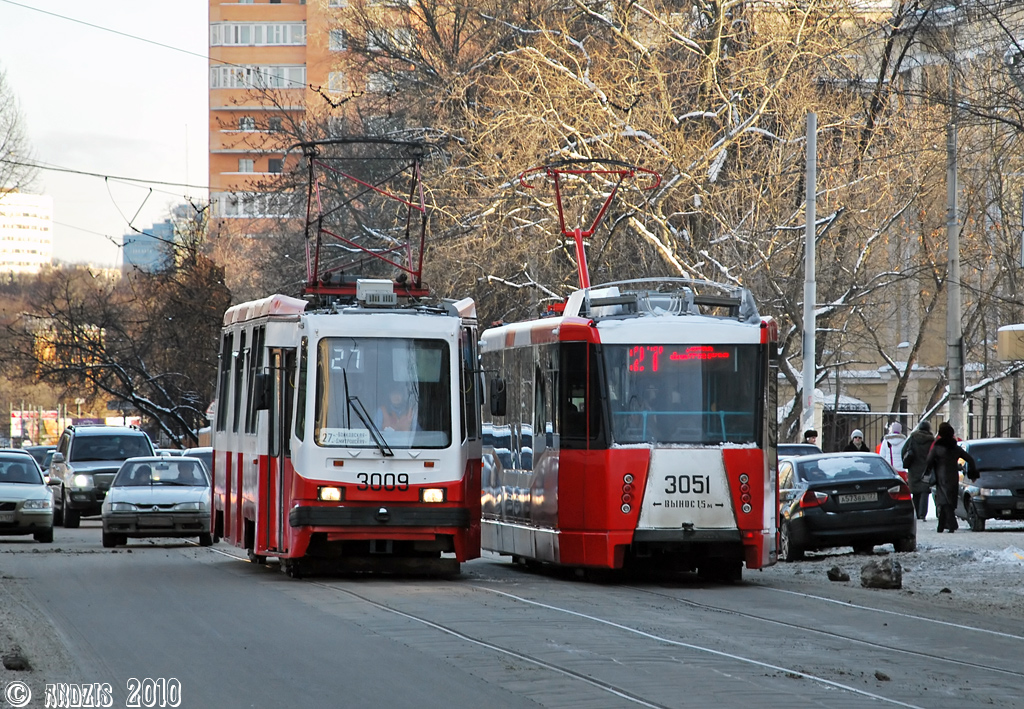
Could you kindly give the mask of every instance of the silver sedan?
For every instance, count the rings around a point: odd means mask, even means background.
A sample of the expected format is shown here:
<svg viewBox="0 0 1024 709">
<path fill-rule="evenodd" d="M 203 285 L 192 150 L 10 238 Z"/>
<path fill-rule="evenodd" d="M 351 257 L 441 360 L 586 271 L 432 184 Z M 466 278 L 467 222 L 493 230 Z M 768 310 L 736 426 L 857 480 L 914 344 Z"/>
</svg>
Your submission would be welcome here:
<svg viewBox="0 0 1024 709">
<path fill-rule="evenodd" d="M 36 541 L 43 543 L 53 543 L 53 495 L 38 466 L 30 456 L 20 452 L 0 452 L 0 535 L 32 535 Z"/>
<path fill-rule="evenodd" d="M 189 457 L 156 456 L 131 458 L 123 462 L 102 504 L 103 546 L 109 548 L 126 544 L 129 537 L 197 537 L 201 546 L 212 545 L 210 504 L 211 500 L 210 480 L 200 459 Z"/>
</svg>

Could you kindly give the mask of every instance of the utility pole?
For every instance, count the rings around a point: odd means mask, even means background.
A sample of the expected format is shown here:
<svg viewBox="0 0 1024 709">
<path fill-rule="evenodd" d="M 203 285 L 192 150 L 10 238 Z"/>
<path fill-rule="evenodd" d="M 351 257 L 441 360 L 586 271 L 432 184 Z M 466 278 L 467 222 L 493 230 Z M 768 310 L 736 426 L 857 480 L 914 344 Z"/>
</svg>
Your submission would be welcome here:
<svg viewBox="0 0 1024 709">
<path fill-rule="evenodd" d="M 949 65 L 949 89 L 950 113 L 946 135 L 947 163 L 947 224 L 948 260 L 946 281 L 947 289 L 947 374 L 949 389 L 949 421 L 958 435 L 966 436 L 964 425 L 964 375 L 961 289 L 959 249 L 960 228 L 958 210 L 957 139 L 957 101 L 955 87 L 954 56 Z"/>
<path fill-rule="evenodd" d="M 815 263 L 816 227 L 816 115 L 813 111 L 807 115 L 806 146 L 805 267 L 804 299 L 802 391 L 803 395 L 801 421 L 803 430 L 814 428 L 814 406 L 816 343 L 815 339 L 816 323 L 815 311 L 816 301 L 816 267 Z M 837 370 L 836 375 L 837 380 L 836 388 L 837 393 L 839 374 Z"/>
</svg>

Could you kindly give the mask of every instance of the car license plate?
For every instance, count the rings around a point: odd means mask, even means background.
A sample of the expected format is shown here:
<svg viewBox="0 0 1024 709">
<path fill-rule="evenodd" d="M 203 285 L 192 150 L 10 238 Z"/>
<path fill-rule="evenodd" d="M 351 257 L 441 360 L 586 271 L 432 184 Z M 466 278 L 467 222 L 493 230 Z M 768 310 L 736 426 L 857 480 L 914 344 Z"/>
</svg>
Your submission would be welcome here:
<svg viewBox="0 0 1024 709">
<path fill-rule="evenodd" d="M 838 500 L 840 504 L 851 504 L 871 502 L 875 502 L 878 498 L 877 493 L 858 493 L 856 494 L 839 495 Z"/>
<path fill-rule="evenodd" d="M 14 522 L 14 518 L 15 514 L 14 512 L 4 512 L 0 514 L 0 523 L 7 523 Z"/>
<path fill-rule="evenodd" d="M 173 527 L 173 519 L 169 516 L 160 516 L 156 515 L 152 516 L 140 516 L 139 521 L 139 527 Z"/>
</svg>

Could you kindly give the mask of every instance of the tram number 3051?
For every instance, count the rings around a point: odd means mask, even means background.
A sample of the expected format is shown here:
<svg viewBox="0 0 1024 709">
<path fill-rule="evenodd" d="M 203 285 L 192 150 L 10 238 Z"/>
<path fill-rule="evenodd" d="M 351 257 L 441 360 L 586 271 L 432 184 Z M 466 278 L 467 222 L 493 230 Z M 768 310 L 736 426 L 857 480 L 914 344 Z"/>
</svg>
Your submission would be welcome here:
<svg viewBox="0 0 1024 709">
<path fill-rule="evenodd" d="M 378 491 L 382 490 L 389 491 L 407 491 L 409 488 L 409 476 L 405 473 L 374 473 L 370 474 L 366 473 L 359 473 L 357 476 L 358 482 L 357 489 L 361 491 L 369 490 Z"/>
<path fill-rule="evenodd" d="M 678 475 L 670 475 L 665 477 L 666 483 L 665 494 L 707 494 L 711 492 L 710 487 L 710 476 L 706 475 L 699 475 L 682 474 Z"/>
</svg>

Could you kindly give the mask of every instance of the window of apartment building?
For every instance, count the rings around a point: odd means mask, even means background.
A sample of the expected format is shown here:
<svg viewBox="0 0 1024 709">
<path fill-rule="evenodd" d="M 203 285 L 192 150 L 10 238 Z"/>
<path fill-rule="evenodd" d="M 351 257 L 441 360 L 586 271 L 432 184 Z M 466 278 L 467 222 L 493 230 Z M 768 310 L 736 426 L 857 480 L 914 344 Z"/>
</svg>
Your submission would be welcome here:
<svg viewBox="0 0 1024 709">
<path fill-rule="evenodd" d="M 281 158 L 269 158 L 268 161 L 268 173 L 282 173 L 284 160 Z"/>
<path fill-rule="evenodd" d="M 328 74 L 328 91 L 331 93 L 344 93 L 346 90 L 346 84 L 344 72 L 333 71 Z"/>
<path fill-rule="evenodd" d="M 396 87 L 394 80 L 388 74 L 381 72 L 374 72 L 367 75 L 367 91 L 374 93 L 389 93 L 394 91 Z"/>
<path fill-rule="evenodd" d="M 219 66 L 211 67 L 210 74 L 210 89 L 237 88 L 277 88 L 281 89 L 296 88 L 304 88 L 306 81 L 306 69 L 304 65 L 277 65 L 257 66 Z"/>
<path fill-rule="evenodd" d="M 333 29 L 329 31 L 329 51 L 342 51 L 346 50 L 346 46 L 345 33 L 343 29 Z"/>
<path fill-rule="evenodd" d="M 238 159 L 238 173 L 254 173 L 254 159 Z"/>
<path fill-rule="evenodd" d="M 347 7 L 347 0 L 328 0 L 328 7 L 336 8 L 339 7 Z"/>
<path fill-rule="evenodd" d="M 239 118 L 238 125 L 238 130 L 243 131 L 255 131 L 256 127 L 254 118 L 250 116 L 244 116 Z"/>
<path fill-rule="evenodd" d="M 387 30 L 377 28 L 367 30 L 366 35 L 366 47 L 368 51 L 383 51 L 388 45 L 388 35 Z"/>
<path fill-rule="evenodd" d="M 409 28 L 398 28 L 391 30 L 376 28 L 367 30 L 366 42 L 367 50 L 372 51 L 407 51 L 413 47 L 414 32 Z"/>
<path fill-rule="evenodd" d="M 229 46 L 233 45 L 252 46 L 277 45 L 306 45 L 306 24 L 301 22 L 293 23 L 248 23 L 226 22 L 210 24 L 210 40 L 211 46 Z"/>
<path fill-rule="evenodd" d="M 267 132 L 279 132 L 283 129 L 282 121 L 282 117 L 269 117 L 267 123 Z"/>
</svg>

